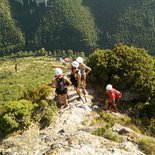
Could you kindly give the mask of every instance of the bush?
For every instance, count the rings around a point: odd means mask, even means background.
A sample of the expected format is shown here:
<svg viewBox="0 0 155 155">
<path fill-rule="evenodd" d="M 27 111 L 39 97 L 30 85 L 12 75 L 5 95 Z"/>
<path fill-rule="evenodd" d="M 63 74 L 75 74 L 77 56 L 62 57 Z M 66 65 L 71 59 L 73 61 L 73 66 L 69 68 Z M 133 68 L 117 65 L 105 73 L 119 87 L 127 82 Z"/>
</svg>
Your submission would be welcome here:
<svg viewBox="0 0 155 155">
<path fill-rule="evenodd" d="M 150 155 L 154 155 L 155 153 L 155 144 L 154 140 L 150 139 L 141 138 L 139 141 L 139 146 L 140 148 L 145 154 Z"/>
<path fill-rule="evenodd" d="M 52 107 L 49 107 L 49 105 L 47 101 L 43 100 L 39 101 L 41 102 L 35 104 L 35 108 L 36 106 L 33 117 L 35 121 L 40 123 L 41 127 L 47 126 L 52 122 L 54 113 L 56 112 L 57 108 L 56 104 L 53 100 Z"/>
<path fill-rule="evenodd" d="M 104 136 L 105 132 L 106 134 L 108 130 L 109 129 L 116 123 L 115 118 L 110 115 L 111 114 L 104 113 L 100 113 L 100 117 L 99 118 L 101 122 L 102 120 L 105 121 L 105 125 L 101 125 L 103 126 L 99 128 L 93 132 L 94 135 L 103 136 Z"/>
<path fill-rule="evenodd" d="M 50 87 L 45 85 L 46 86 L 42 86 L 34 89 L 29 89 L 25 91 L 23 95 L 20 99 L 25 99 L 31 101 L 33 102 L 31 103 L 36 103 L 42 100 L 45 100 L 49 95 L 51 90 Z"/>
<path fill-rule="evenodd" d="M 49 125 L 52 122 L 55 111 L 56 113 L 57 107 L 55 101 L 53 100 L 48 103 L 49 102 L 45 100 L 49 95 L 50 91 L 50 87 L 46 86 L 42 86 L 32 90 L 27 90 L 24 94 L 19 101 L 12 101 L 8 102 L 5 106 L 1 106 L 0 109 L 0 136 L 4 136 L 10 132 L 14 131 L 15 130 L 22 130 L 26 128 L 32 123 L 37 122 L 41 127 L 42 128 Z"/>
<path fill-rule="evenodd" d="M 119 87 L 119 89 L 123 91 L 127 91 L 135 94 L 134 99 L 146 100 L 149 96 L 154 95 L 155 87 L 155 78 L 154 80 L 155 74 L 155 62 L 154 58 L 148 55 L 146 50 L 133 47 L 129 47 L 125 45 L 120 44 L 115 46 L 116 47 L 112 50 L 99 50 L 94 51 L 94 53 L 90 55 L 88 60 L 88 64 L 92 69 L 92 71 L 90 76 L 90 80 L 93 81 L 98 81 L 98 84 L 102 85 L 104 87 L 109 83 L 111 83 L 115 88 Z"/>
<path fill-rule="evenodd" d="M 29 126 L 32 120 L 31 121 L 31 116 L 34 108 L 33 103 L 32 105 L 31 101 L 23 100 L 19 100 L 21 101 L 12 101 L 5 105 L 5 111 L 2 115 L 1 113 L 0 122 L 1 126 L 0 131 L 1 129 L 2 133 L 7 133 L 12 131 L 16 129 L 23 129 L 25 127 Z"/>
<path fill-rule="evenodd" d="M 134 121 L 137 125 L 142 126 L 145 130 L 146 133 L 151 135 L 154 136 L 155 136 L 155 116 L 154 118 L 155 114 L 155 103 L 153 102 L 146 102 L 145 104 L 141 103 L 138 103 L 134 108 Z"/>
<path fill-rule="evenodd" d="M 121 142 L 121 139 L 118 134 L 115 133 L 111 131 L 106 131 L 103 136 L 108 139 L 116 142 Z"/>
</svg>

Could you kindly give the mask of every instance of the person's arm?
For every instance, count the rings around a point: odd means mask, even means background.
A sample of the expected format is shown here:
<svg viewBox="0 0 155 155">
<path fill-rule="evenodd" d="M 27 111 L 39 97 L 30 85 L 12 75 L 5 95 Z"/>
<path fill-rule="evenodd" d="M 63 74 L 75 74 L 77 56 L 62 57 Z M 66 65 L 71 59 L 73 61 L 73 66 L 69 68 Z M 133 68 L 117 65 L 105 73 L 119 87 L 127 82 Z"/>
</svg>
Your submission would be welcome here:
<svg viewBox="0 0 155 155">
<path fill-rule="evenodd" d="M 70 80 L 65 76 L 64 79 L 66 80 L 66 84 L 67 82 L 69 87 L 71 84 L 72 84 Z"/>
<path fill-rule="evenodd" d="M 57 65 L 52 65 L 52 67 L 57 68 L 65 69 L 69 69 L 71 67 L 67 66 L 63 66 Z"/>
<path fill-rule="evenodd" d="M 56 78 L 52 80 L 48 85 L 51 87 L 56 87 Z"/>
<path fill-rule="evenodd" d="M 91 68 L 84 64 L 82 64 L 85 69 L 87 70 L 86 75 L 90 73 L 89 72 L 91 71 Z"/>
</svg>

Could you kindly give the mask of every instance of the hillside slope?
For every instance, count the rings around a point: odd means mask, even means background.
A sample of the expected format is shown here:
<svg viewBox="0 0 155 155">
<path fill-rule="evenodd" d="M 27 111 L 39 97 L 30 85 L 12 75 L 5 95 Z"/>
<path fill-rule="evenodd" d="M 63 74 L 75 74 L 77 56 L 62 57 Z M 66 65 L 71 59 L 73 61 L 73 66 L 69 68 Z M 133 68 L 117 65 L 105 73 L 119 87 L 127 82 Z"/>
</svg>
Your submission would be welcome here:
<svg viewBox="0 0 155 155">
<path fill-rule="evenodd" d="M 10 9 L 10 5 L 8 1 L 9 0 L 3 0 L 0 4 L 0 55 L 8 54 L 9 51 L 9 53 L 12 52 L 14 50 L 18 50 L 24 46 L 25 40 L 23 34 L 19 28 L 17 26 L 13 18 L 12 19 L 12 14 Z"/>
<path fill-rule="evenodd" d="M 93 135 L 92 132 L 97 129 L 99 125 L 92 123 L 94 119 L 98 118 L 99 116 L 94 107 L 92 107 L 92 95 L 87 95 L 88 102 L 84 104 L 82 101 L 78 101 L 75 99 L 77 96 L 73 90 L 69 90 L 69 98 L 70 102 L 68 108 L 59 110 L 55 118 L 55 122 L 45 129 L 41 130 L 35 125 L 30 127 L 30 129 L 19 135 L 13 136 L 6 139 L 1 143 L 0 148 L 0 152 L 3 154 L 11 154 L 22 155 L 33 154 L 37 155 L 46 154 L 71 155 L 95 155 L 100 155 L 104 154 L 109 155 L 113 154 L 122 155 L 145 155 L 138 149 L 140 139 L 144 138 L 151 141 L 155 146 L 155 139 L 141 135 L 130 129 L 119 124 L 114 124 L 111 129 L 113 133 L 121 138 L 121 142 L 116 142 L 106 139 L 106 138 Z M 122 114 L 118 114 L 110 113 L 117 119 L 124 117 Z M 107 117 L 109 114 L 107 112 Z"/>
</svg>

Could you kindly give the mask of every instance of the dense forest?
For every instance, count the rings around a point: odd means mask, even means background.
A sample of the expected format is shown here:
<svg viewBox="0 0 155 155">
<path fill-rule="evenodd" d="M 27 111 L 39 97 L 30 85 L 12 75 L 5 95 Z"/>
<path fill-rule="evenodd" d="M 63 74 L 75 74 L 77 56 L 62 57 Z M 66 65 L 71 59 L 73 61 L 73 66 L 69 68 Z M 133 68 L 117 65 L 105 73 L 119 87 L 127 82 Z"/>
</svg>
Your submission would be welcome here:
<svg viewBox="0 0 155 155">
<path fill-rule="evenodd" d="M 23 34 L 20 29 L 16 24 L 14 19 L 13 19 L 11 15 L 10 6 L 7 0 L 2 0 L 0 4 L 0 53 L 3 54 L 7 54 L 8 52 L 12 52 L 14 50 L 18 50 L 23 47 L 24 43 L 25 45 L 25 40 Z"/>
<path fill-rule="evenodd" d="M 43 47 L 48 50 L 58 50 L 62 49 L 64 50 L 71 49 L 75 51 L 84 51 L 88 54 L 92 53 L 93 50 L 97 48 L 103 49 L 107 48 L 112 49 L 114 44 L 121 43 L 129 45 L 133 45 L 137 47 L 144 48 L 149 51 L 149 53 L 154 55 L 155 47 L 154 49 L 155 39 L 155 1 L 151 0 L 110 0 L 112 1 L 104 0 L 93 1 L 91 0 L 75 0 L 74 2 L 71 0 L 49 0 L 50 7 L 46 7 L 43 5 L 37 6 L 34 2 L 29 4 L 25 0 L 23 5 L 17 1 L 11 0 L 4 0 L 0 5 L 0 28 L 0 37 L 1 41 L 0 50 L 1 55 L 8 52 L 23 50 L 35 50 Z"/>
</svg>

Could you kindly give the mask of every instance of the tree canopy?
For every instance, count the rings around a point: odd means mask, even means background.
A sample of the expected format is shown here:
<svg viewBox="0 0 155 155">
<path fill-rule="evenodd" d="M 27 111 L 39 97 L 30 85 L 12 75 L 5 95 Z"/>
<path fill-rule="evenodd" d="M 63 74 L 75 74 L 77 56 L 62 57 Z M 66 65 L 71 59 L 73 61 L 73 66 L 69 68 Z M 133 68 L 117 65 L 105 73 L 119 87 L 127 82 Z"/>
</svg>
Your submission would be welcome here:
<svg viewBox="0 0 155 155">
<path fill-rule="evenodd" d="M 65 49 L 80 50 L 84 50 L 88 51 L 93 49 L 96 47 L 97 39 L 97 32 L 93 17 L 92 16 L 88 9 L 82 6 L 80 0 L 74 0 L 76 1 L 68 0 L 52 0 L 52 9 L 49 9 L 41 21 L 38 29 L 35 35 L 35 43 L 37 47 L 44 47 L 48 49 Z"/>
<path fill-rule="evenodd" d="M 89 57 L 88 65 L 92 68 L 91 77 L 90 75 L 91 80 L 96 81 L 101 85 L 105 87 L 108 83 L 111 83 L 115 87 L 119 87 L 120 90 L 125 91 L 127 91 L 136 94 L 138 99 L 144 100 L 152 95 L 154 95 L 155 89 L 155 59 L 148 55 L 147 51 L 143 49 L 133 47 L 133 46 L 130 47 L 126 45 L 121 44 L 117 44 L 113 50 L 99 50 L 99 49 L 95 51 Z"/>
<path fill-rule="evenodd" d="M 101 48 L 111 48 L 115 43 L 119 43 L 121 42 L 125 44 L 132 45 L 149 50 L 150 53 L 155 54 L 155 46 L 154 48 L 155 40 L 155 7 L 155 1 L 151 0 L 136 0 L 138 1 L 132 0 L 109 0 L 111 1 L 105 0 L 92 1 L 90 0 L 83 0 L 83 3 L 90 8 L 95 17 L 96 25 L 99 27 L 100 31 L 100 39 L 99 46 Z"/>
<path fill-rule="evenodd" d="M 18 50 L 19 49 L 23 46 L 25 42 L 24 37 L 21 31 L 17 26 L 11 15 L 10 6 L 8 1 L 6 0 L 5 0 L 0 3 L 0 55 L 5 54 L 14 50 Z"/>
</svg>

